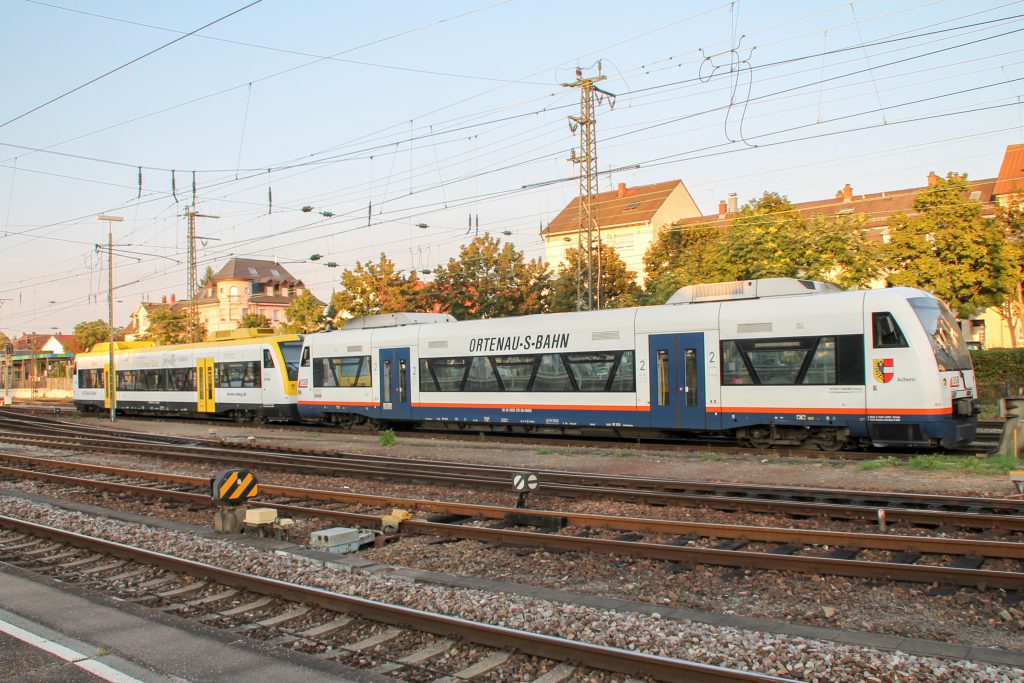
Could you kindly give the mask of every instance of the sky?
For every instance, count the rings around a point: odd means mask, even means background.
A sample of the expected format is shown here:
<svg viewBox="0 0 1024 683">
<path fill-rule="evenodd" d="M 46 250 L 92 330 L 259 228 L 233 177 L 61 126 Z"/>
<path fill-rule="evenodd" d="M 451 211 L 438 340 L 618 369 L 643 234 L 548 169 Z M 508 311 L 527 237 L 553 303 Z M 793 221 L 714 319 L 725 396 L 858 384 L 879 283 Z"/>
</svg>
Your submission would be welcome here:
<svg viewBox="0 0 1024 683">
<path fill-rule="evenodd" d="M 147 2 L 0 0 L 4 28 L 0 60 L 0 332 L 69 333 L 77 322 L 107 318 L 107 226 L 97 215 L 123 216 L 113 225 L 115 324 L 126 325 L 139 302 L 186 295 L 187 211 L 195 198 L 197 221 L 199 273 L 237 257 L 278 260 L 324 301 L 338 288 L 341 270 L 386 254 L 403 270 L 436 269 L 478 233 L 512 242 L 530 258 L 544 256 L 540 231 L 578 192 L 570 153 L 580 145 L 566 118 L 579 113 L 579 92 L 569 87 L 578 66 L 614 96 L 598 103 L 596 126 L 601 190 L 681 179 L 705 214 L 734 191 L 741 204 L 772 190 L 796 202 L 827 198 L 849 182 L 857 194 L 924 186 L 928 172 L 966 172 L 970 178 L 996 177 L 1006 145 L 1024 143 L 1024 2 L 963 2 L 938 0 L 605 2 L 490 0 L 373 3 L 261 0 Z"/>
</svg>

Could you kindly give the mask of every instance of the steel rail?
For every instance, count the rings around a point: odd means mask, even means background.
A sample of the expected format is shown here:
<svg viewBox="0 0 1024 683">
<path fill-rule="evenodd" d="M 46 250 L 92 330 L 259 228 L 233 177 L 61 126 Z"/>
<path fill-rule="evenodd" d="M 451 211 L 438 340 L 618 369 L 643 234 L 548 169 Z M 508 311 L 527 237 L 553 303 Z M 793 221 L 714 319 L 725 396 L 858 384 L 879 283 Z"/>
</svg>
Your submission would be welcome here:
<svg viewBox="0 0 1024 683">
<path fill-rule="evenodd" d="M 451 502 L 277 485 L 262 481 L 259 486 L 264 494 L 342 503 L 406 508 L 429 512 L 501 520 L 522 513 L 574 526 L 717 538 L 743 539 L 748 541 L 804 544 L 1011 559 L 1024 559 L 1024 543 L 1009 541 L 958 539 L 905 535 L 893 535 L 706 523 L 650 518 L 623 517 L 541 509 L 524 509 L 478 504 Z M 204 487 L 210 481 L 201 477 L 1 453 L 0 458 L 25 464 L 107 474 L 114 476 Z M 43 479 L 51 473 L 0 466 L 0 474 Z M 93 482 L 100 480 L 62 478 L 66 483 Z M 166 489 L 148 489 L 148 494 Z"/>
<path fill-rule="evenodd" d="M 1024 515 L 1024 502 L 1014 499 L 986 497 L 802 487 L 761 484 L 742 484 L 688 480 L 670 480 L 626 475 L 614 476 L 541 469 L 530 469 L 541 477 L 547 487 L 560 484 L 607 488 L 610 492 L 667 493 L 729 495 L 758 500 L 785 500 L 816 503 L 855 500 L 861 505 L 873 507 L 917 507 L 929 509 L 950 508 L 972 511 L 986 509 Z M 180 452 L 217 457 L 215 451 L 235 453 L 240 452 L 269 464 L 311 466 L 326 465 L 333 469 L 343 462 L 347 472 L 357 472 L 372 476 L 403 477 L 422 479 L 443 474 L 474 477 L 469 480 L 475 484 L 507 488 L 507 480 L 499 479 L 523 468 L 438 461 L 410 462 L 408 458 L 339 452 L 325 456 L 322 451 L 315 454 L 296 454 L 291 449 L 276 454 L 272 449 L 198 439 L 192 439 L 207 444 L 203 446 L 177 445 Z M 110 438 L 91 440 L 79 436 L 75 439 L 80 443 L 96 443 L 111 447 Z M 146 434 L 136 434 L 122 439 L 130 443 L 145 442 Z M 392 468 L 399 463 L 403 469 L 397 472 Z M 480 473 L 494 474 L 493 479 Z M 373 464 L 388 466 L 381 469 Z"/>
<path fill-rule="evenodd" d="M 941 582 L 980 588 L 1024 589 L 1024 573 L 1006 571 L 806 556 L 782 555 L 772 553 L 690 547 L 608 539 L 598 539 L 502 529 L 473 527 L 408 519 L 399 526 L 402 532 L 513 546 L 535 547 L 548 550 L 593 552 L 632 556 L 676 562 L 684 565 L 705 564 L 763 570 L 774 570 L 931 583 Z M 169 492 L 169 497 L 198 504 L 213 505 L 212 501 L 205 495 L 82 478 L 49 473 L 0 467 L 0 473 L 17 474 L 75 485 L 92 486 L 134 494 L 160 496 Z M 380 518 L 376 516 L 270 502 L 260 504 L 297 517 L 333 518 L 371 528 L 380 528 Z M 784 536 L 786 530 L 778 529 L 773 532 Z"/>
<path fill-rule="evenodd" d="M 0 526 L 74 546 L 196 577 L 229 586 L 298 603 L 311 604 L 331 611 L 355 614 L 371 620 L 447 637 L 455 637 L 484 646 L 516 651 L 553 660 L 574 662 L 593 668 L 668 681 L 694 681 L 700 683 L 718 683 L 740 681 L 766 683 L 790 681 L 779 677 L 576 641 L 494 625 L 333 592 L 318 588 L 243 573 L 237 571 L 5 516 L 0 516 Z"/>
<path fill-rule="evenodd" d="M 970 498 L 977 509 L 985 509 L 986 503 L 1005 511 L 1001 514 L 931 510 L 898 507 L 898 500 L 885 505 L 861 504 L 860 491 L 848 498 L 855 503 L 817 502 L 746 496 L 746 485 L 693 482 L 721 489 L 732 494 L 673 493 L 548 482 L 542 487 L 545 493 L 561 496 L 592 496 L 659 505 L 681 505 L 731 511 L 739 510 L 769 514 L 785 514 L 793 516 L 818 516 L 839 519 L 875 520 L 880 509 L 884 509 L 889 522 L 902 522 L 927 526 L 955 525 L 962 528 L 1024 531 L 1024 502 L 994 498 Z M 364 468 L 352 463 L 353 455 L 339 458 L 284 456 L 299 463 L 287 465 L 288 471 L 335 476 L 372 476 L 390 480 L 402 478 L 431 483 L 445 482 L 507 490 L 510 483 L 505 479 L 461 475 L 445 479 L 436 474 L 414 474 L 408 461 L 401 461 L 401 467 Z M 149 455 L 227 464 L 269 464 L 256 457 L 221 448 L 219 455 L 211 449 L 191 449 L 202 453 L 188 453 L 178 446 L 169 454 L 166 447 L 113 446 L 103 439 L 86 439 L 84 443 L 62 443 L 61 447 L 86 452 L 123 452 L 135 455 Z M 53 438 L 12 436 L 0 434 L 0 441 L 53 445 Z M 828 489 L 825 498 L 837 501 L 842 490 Z M 269 467 L 285 467 L 279 461 L 271 460 Z M 813 489 L 798 490 L 802 494 Z"/>
</svg>

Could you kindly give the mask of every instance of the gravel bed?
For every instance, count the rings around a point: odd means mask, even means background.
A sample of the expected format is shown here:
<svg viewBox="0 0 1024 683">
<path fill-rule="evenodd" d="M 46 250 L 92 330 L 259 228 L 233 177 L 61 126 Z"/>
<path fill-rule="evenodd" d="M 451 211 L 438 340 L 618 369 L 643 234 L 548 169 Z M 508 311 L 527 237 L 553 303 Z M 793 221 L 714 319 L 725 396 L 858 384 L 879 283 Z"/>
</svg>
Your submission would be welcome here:
<svg viewBox="0 0 1024 683">
<path fill-rule="evenodd" d="M 923 657 L 840 645 L 834 643 L 663 619 L 659 616 L 625 613 L 554 603 L 520 596 L 472 590 L 454 590 L 411 583 L 382 576 L 357 573 L 339 573 L 300 558 L 265 554 L 255 549 L 228 542 L 169 532 L 107 519 L 103 519 L 0 496 L 0 513 L 203 561 L 218 557 L 223 567 L 316 586 L 330 590 L 510 627 L 736 668 L 756 670 L 811 681 L 998 681 L 1007 683 L 1020 680 L 1024 670 Z"/>
</svg>

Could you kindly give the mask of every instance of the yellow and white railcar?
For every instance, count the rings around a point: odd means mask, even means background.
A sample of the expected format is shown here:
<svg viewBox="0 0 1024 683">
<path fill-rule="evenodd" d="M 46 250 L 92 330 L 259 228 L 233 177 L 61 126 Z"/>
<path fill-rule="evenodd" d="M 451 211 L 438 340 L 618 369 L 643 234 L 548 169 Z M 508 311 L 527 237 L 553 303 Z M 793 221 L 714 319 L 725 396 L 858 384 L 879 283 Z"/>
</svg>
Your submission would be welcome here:
<svg viewBox="0 0 1024 683">
<path fill-rule="evenodd" d="M 257 419 L 275 421 L 294 421 L 298 419 L 296 404 L 299 357 L 302 345 L 302 335 L 276 335 L 268 330 L 243 329 L 220 334 L 212 341 L 193 344 L 157 346 L 151 342 L 115 342 L 114 364 L 116 375 L 113 396 L 109 392 L 109 346 L 98 343 L 91 351 L 77 355 L 74 388 L 74 403 L 82 411 L 109 411 L 113 400 L 116 411 L 128 414 L 180 414 L 194 416 L 226 416 L 241 421 Z"/>
</svg>

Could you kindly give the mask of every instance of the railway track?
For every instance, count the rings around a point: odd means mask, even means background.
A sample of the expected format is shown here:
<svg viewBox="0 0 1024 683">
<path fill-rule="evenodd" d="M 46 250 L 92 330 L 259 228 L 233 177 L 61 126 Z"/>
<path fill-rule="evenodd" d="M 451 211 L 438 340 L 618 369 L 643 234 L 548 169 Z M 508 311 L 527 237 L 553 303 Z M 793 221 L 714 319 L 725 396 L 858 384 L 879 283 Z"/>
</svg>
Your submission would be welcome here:
<svg viewBox="0 0 1024 683">
<path fill-rule="evenodd" d="M 877 520 L 881 509 L 889 522 L 925 526 L 1024 531 L 1024 502 L 1015 499 L 728 483 L 598 475 L 537 469 L 543 493 L 562 497 L 603 498 L 656 505 L 673 505 L 807 517 Z M 118 453 L 235 466 L 243 464 L 253 468 L 325 476 L 357 477 L 508 491 L 516 468 L 349 453 L 303 453 L 297 449 L 276 449 L 240 444 L 226 445 L 220 441 L 151 436 L 48 419 L 15 417 L 0 413 L 0 442 L 101 453 Z"/>
<path fill-rule="evenodd" d="M 670 561 L 679 569 L 701 564 L 761 570 L 774 570 L 821 575 L 835 575 L 1024 591 L 1024 545 L 1016 541 L 959 539 L 698 523 L 475 505 L 279 486 L 262 482 L 262 505 L 294 517 L 323 519 L 364 528 L 380 529 L 383 511 L 396 506 L 442 516 L 402 522 L 401 536 L 423 535 L 461 541 L 475 541 L 491 546 L 529 547 L 558 552 L 582 552 Z M 112 491 L 125 495 L 181 501 L 197 507 L 213 505 L 206 491 L 209 480 L 205 478 L 0 453 L 0 458 L 23 467 L 0 466 L 0 477 L 43 480 L 60 485 Z M 382 509 L 377 514 L 350 510 L 369 506 Z M 527 525 L 545 528 L 546 532 L 520 530 Z M 89 477 L 65 474 L 60 470 L 87 473 Z M 346 504 L 348 511 L 324 506 Z"/>
<path fill-rule="evenodd" d="M 551 680 L 591 672 L 616 672 L 655 680 L 718 683 L 742 681 L 770 683 L 789 679 L 603 646 L 497 626 L 336 593 L 317 588 L 254 575 L 0 515 L 0 560 L 139 603 L 279 645 L 328 656 L 348 665 L 365 664 L 369 671 L 409 681 L 458 681 L 500 671 L 517 657 L 529 656 L 551 661 L 544 666 Z M 489 649 L 469 663 L 457 657 L 446 658 L 462 663 L 457 670 L 445 670 L 440 663 L 464 642 Z"/>
<path fill-rule="evenodd" d="M 570 445 L 574 447 L 607 448 L 684 453 L 698 452 L 731 455 L 768 455 L 780 457 L 819 459 L 868 460 L 879 458 L 909 459 L 920 454 L 917 449 L 888 452 L 873 450 L 850 450 L 828 451 L 782 447 L 761 450 L 739 444 L 729 438 L 718 439 L 678 437 L 673 439 L 637 438 L 629 439 L 569 436 L 554 434 L 531 436 L 525 434 L 475 430 L 469 425 L 456 430 L 419 428 L 408 432 L 433 438 L 463 442 L 478 443 L 550 446 Z M 994 453 L 999 444 L 1004 422 L 1000 420 L 979 422 L 977 438 L 970 446 L 948 454 L 963 456 Z M 24 406 L 9 412 L 46 417 L 65 411 L 74 411 L 74 404 L 64 404 L 59 406 Z M 155 420 L 194 421 L 209 423 L 210 418 L 194 418 L 182 416 L 154 417 L 150 416 L 142 417 L 119 414 L 119 419 L 130 422 L 151 422 Z M 274 429 L 308 431 L 340 430 L 340 428 L 316 424 L 274 423 Z M 354 427 L 347 431 L 372 435 L 377 433 L 367 428 Z"/>
</svg>

